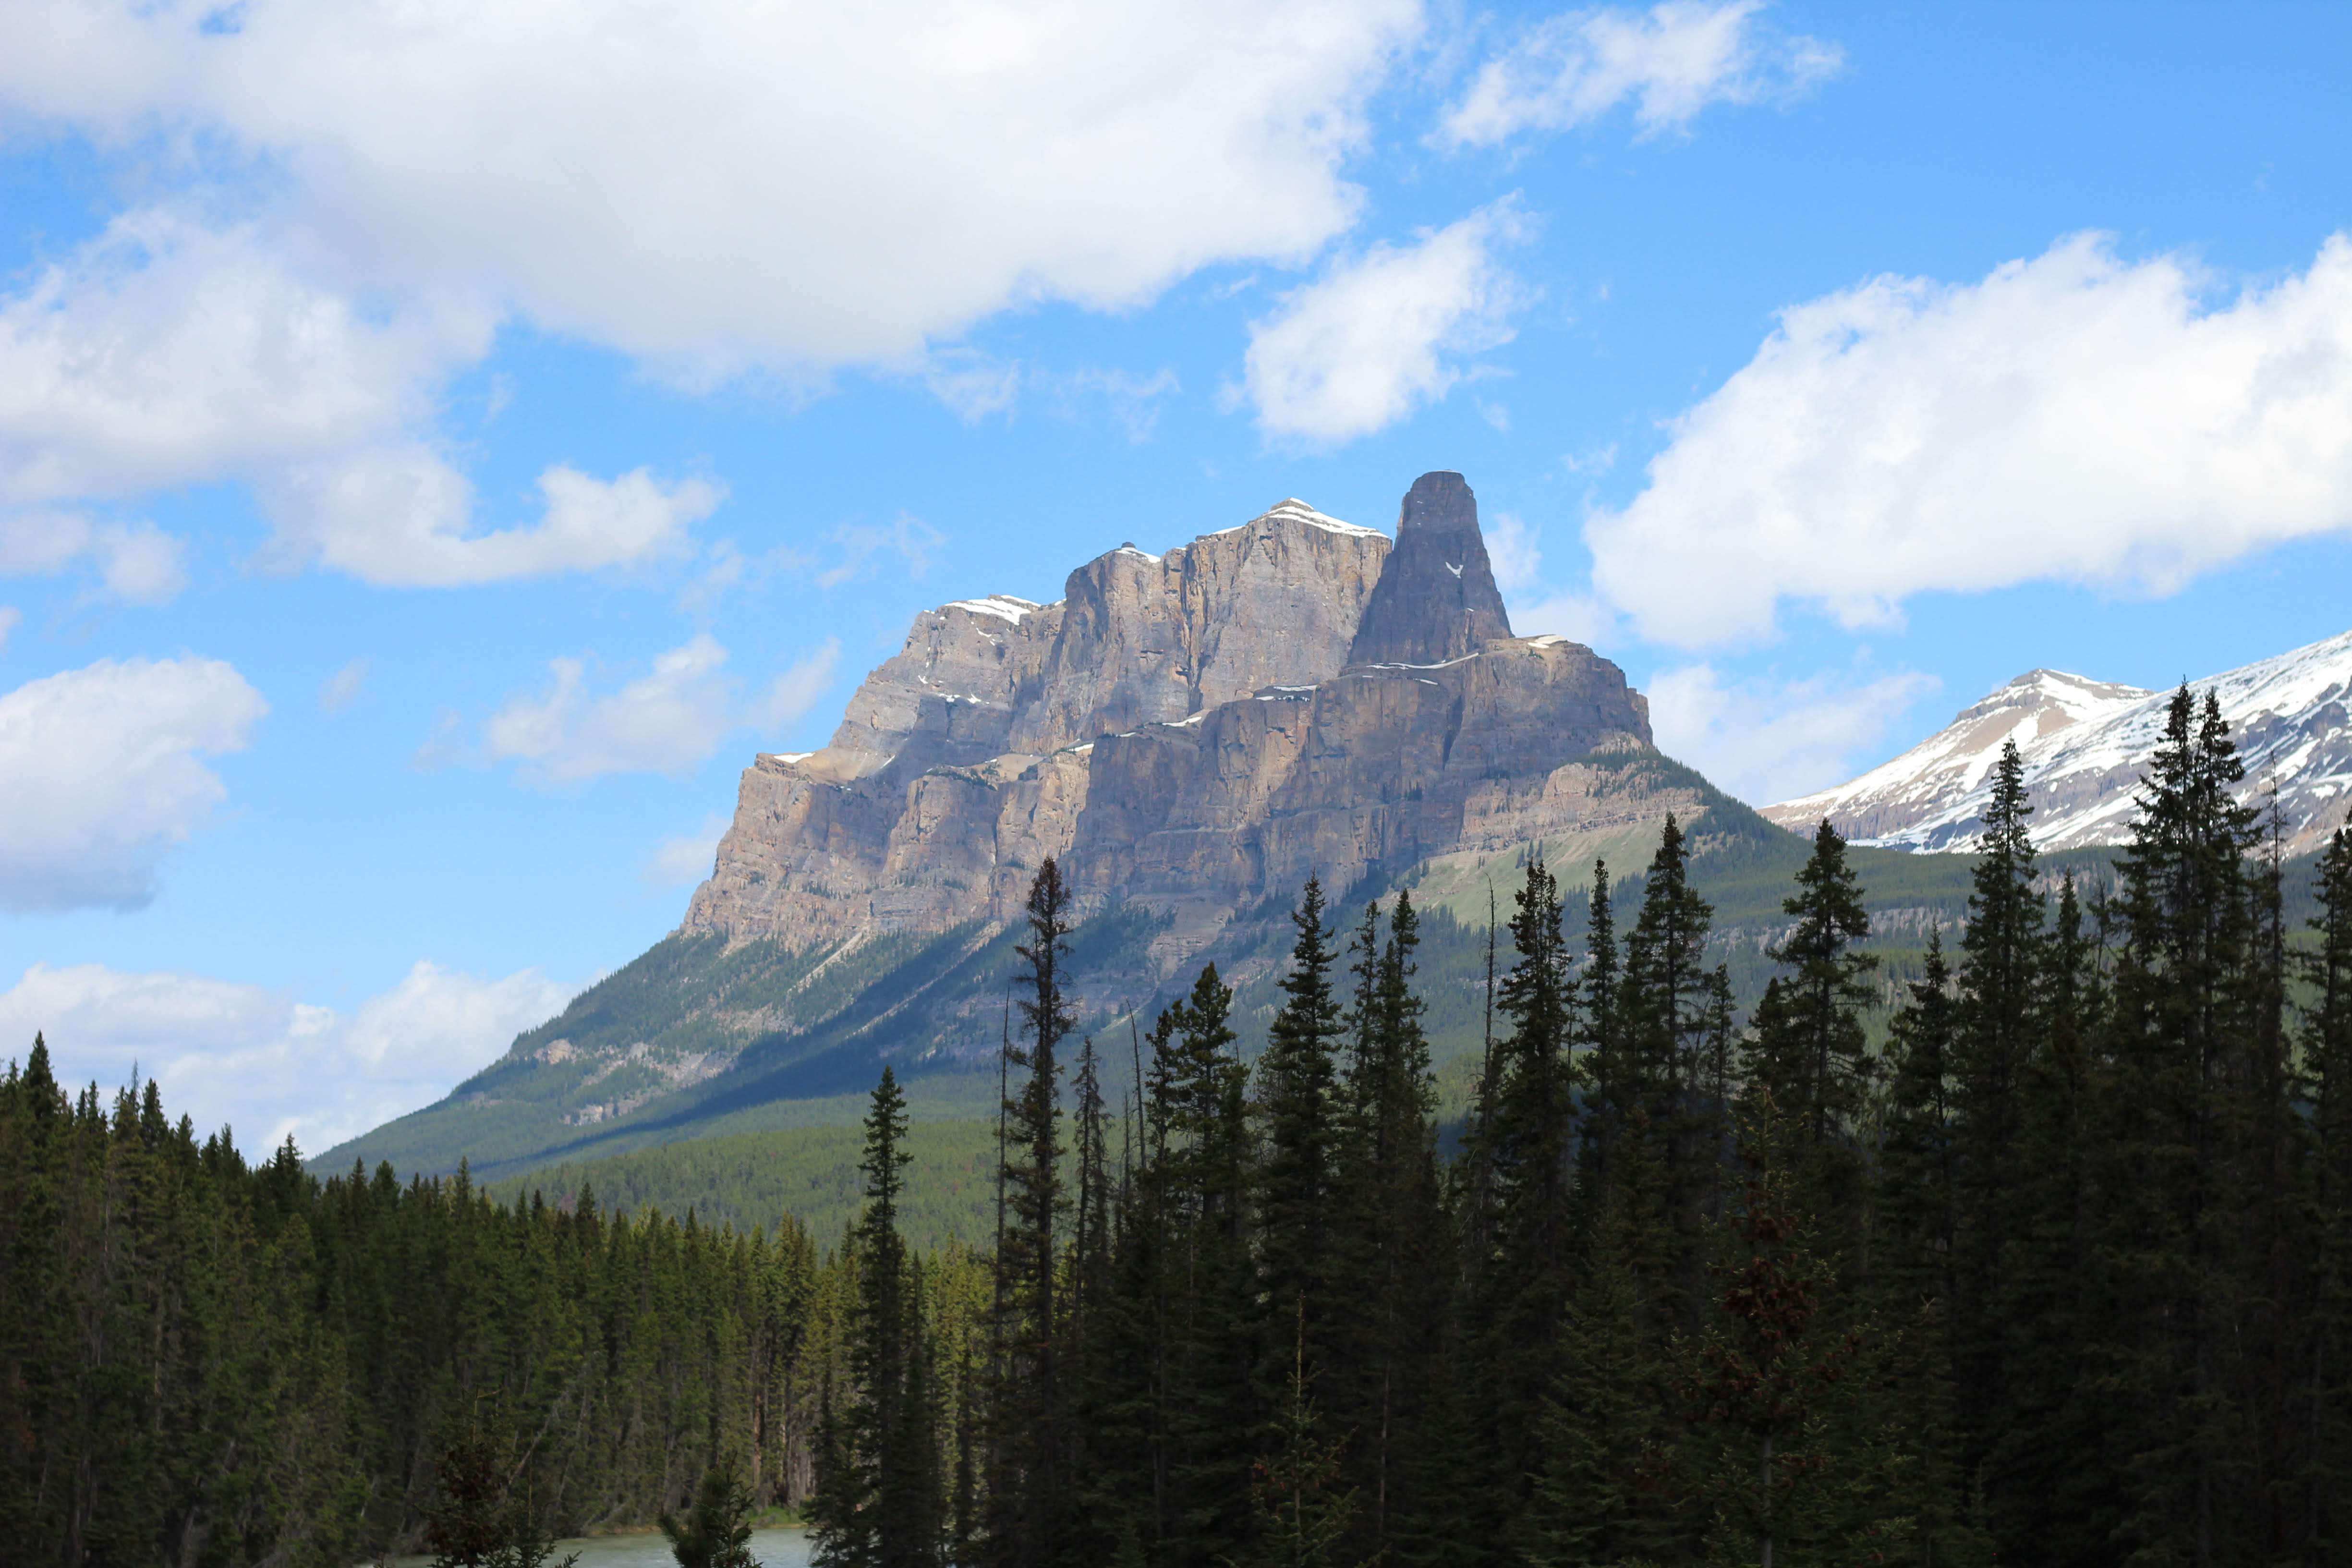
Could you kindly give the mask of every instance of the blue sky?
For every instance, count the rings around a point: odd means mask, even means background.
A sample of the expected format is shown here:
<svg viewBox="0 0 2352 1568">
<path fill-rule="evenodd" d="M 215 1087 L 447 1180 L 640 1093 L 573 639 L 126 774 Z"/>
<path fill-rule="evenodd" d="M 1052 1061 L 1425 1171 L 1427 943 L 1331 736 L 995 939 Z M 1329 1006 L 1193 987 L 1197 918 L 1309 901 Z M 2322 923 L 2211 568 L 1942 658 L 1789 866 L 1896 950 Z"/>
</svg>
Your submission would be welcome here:
<svg viewBox="0 0 2352 1568">
<path fill-rule="evenodd" d="M 821 745 L 859 674 L 895 650 L 915 609 L 989 591 L 1054 599 L 1069 567 L 1127 539 L 1158 550 L 1293 496 L 1382 528 L 1418 472 L 1458 468 L 1476 488 L 1518 626 L 1589 639 L 1653 695 L 1662 744 L 1759 803 L 1849 777 L 2034 665 L 2154 686 L 2286 649 L 2352 625 L 2351 13 L 2342 6 L 1672 5 L 1561 10 L 1340 3 L 676 7 L 12 0 L 0 97 L 0 1030 L 46 1028 L 68 1074 L 120 1083 L 137 1062 L 200 1120 L 319 1146 L 433 1097 L 676 922 L 752 752 Z"/>
</svg>

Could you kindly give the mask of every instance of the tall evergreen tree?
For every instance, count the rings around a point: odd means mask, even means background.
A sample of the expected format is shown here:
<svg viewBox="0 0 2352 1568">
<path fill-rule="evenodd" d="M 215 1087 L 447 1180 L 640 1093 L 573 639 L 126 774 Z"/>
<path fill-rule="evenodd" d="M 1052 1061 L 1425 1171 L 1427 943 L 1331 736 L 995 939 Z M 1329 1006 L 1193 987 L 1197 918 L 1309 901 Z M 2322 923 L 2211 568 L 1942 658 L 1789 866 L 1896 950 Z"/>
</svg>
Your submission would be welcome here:
<svg viewBox="0 0 2352 1568">
<path fill-rule="evenodd" d="M 1749 1075 L 1752 1084 L 1771 1093 L 1783 1111 L 1804 1123 L 1811 1146 L 1825 1150 L 1850 1138 L 1865 1100 L 1874 1063 L 1867 1048 L 1860 1015 L 1874 998 L 1864 978 L 1876 968 L 1876 955 L 1856 950 L 1871 928 L 1857 879 L 1846 858 L 1844 840 L 1825 818 L 1815 831 L 1812 854 L 1797 876 L 1797 890 L 1781 906 L 1796 922 L 1788 938 L 1769 951 L 1770 958 L 1790 970 L 1769 1011 L 1760 1010 Z"/>
<path fill-rule="evenodd" d="M 2317 862 L 2315 890 L 2320 911 L 2310 922 L 2316 941 L 2303 957 L 2308 1000 L 2303 1020 L 2302 1059 L 2309 1083 L 2314 1153 L 2310 1188 L 2313 1228 L 2317 1237 L 2312 1279 L 2306 1345 L 2297 1380 L 2305 1406 L 2305 1431 L 2299 1500 L 2305 1538 L 2315 1547 L 2352 1542 L 2352 835 L 2338 827 Z"/>
<path fill-rule="evenodd" d="M 1070 929 L 1066 891 L 1056 864 L 1050 857 L 1039 868 L 1027 900 L 1028 941 L 1015 951 L 1026 965 L 1019 1006 L 1028 1047 L 1006 1046 L 1011 1071 L 1021 1076 L 1017 1093 L 1004 1104 L 1010 1137 L 1002 1173 L 1006 1192 L 1006 1218 L 995 1261 L 1003 1305 L 993 1325 L 1001 1377 L 992 1394 L 994 1434 L 988 1488 L 992 1559 L 1004 1568 L 1037 1568 L 1056 1560 L 1066 1504 L 1064 1458 L 1072 1438 L 1061 1367 L 1058 1226 L 1067 1205 L 1062 1186 L 1058 1047 L 1076 1024 L 1061 984 Z"/>
<path fill-rule="evenodd" d="M 1627 935 L 1618 994 L 1626 1121 L 1619 1135 L 1619 1185 L 1630 1193 L 1622 1226 L 1629 1264 L 1646 1306 L 1661 1328 L 1696 1335 L 1706 1301 L 1706 1230 L 1727 1122 L 1726 1107 L 1708 1097 L 1710 1046 L 1719 1038 L 1722 977 L 1703 963 L 1713 909 L 1690 883 L 1686 840 L 1671 813 L 1647 872 L 1636 922 Z"/>
<path fill-rule="evenodd" d="M 1958 1031 L 1949 1062 L 1954 1075 L 1958 1221 L 1949 1301 L 1965 1420 L 1972 1431 L 1990 1432 L 2004 1399 L 2003 1335 L 1990 1306 L 2003 1273 L 2002 1249 L 2020 1234 L 2023 1222 L 2014 1158 L 2020 1126 L 2020 1084 L 2040 1028 L 2045 907 L 2034 881 L 2036 851 L 2028 829 L 2032 815 L 2021 758 L 2013 739 L 2006 742 L 1990 776 L 1958 969 Z"/>
<path fill-rule="evenodd" d="M 853 1227 L 858 1290 L 847 1359 L 853 1401 L 845 1410 L 836 1405 L 837 1426 L 824 1460 L 844 1473 L 820 1476 L 811 1559 L 822 1568 L 936 1568 L 943 1536 L 935 1402 L 928 1376 L 919 1275 L 898 1229 L 898 1205 L 909 1155 L 902 1147 L 907 1129 L 906 1100 L 887 1065 L 872 1096 L 861 1163 L 867 1205 Z"/>
<path fill-rule="evenodd" d="M 1572 1217 L 1569 1203 L 1573 1152 L 1575 995 L 1557 881 L 1539 858 L 1528 865 L 1509 927 L 1517 957 L 1500 985 L 1497 1005 L 1510 1027 L 1496 1043 L 1496 1096 L 1489 1114 L 1475 1132 L 1493 1188 L 1484 1245 L 1468 1261 L 1465 1348 L 1477 1372 L 1471 1392 L 1479 1440 L 1467 1460 L 1466 1484 L 1478 1488 L 1480 1515 L 1496 1541 L 1509 1531 L 1541 1468 L 1540 1404 L 1553 1381 L 1559 1327 L 1572 1282 Z"/>
<path fill-rule="evenodd" d="M 1259 1188 L 1257 1248 L 1268 1318 L 1286 1323 L 1304 1311 L 1304 1344 L 1310 1376 L 1323 1366 L 1332 1311 L 1330 1220 L 1335 1205 L 1336 1155 L 1343 1125 L 1337 1053 L 1347 1030 L 1331 976 L 1336 959 L 1319 881 L 1310 877 L 1292 918 L 1297 935 L 1281 984 L 1285 1001 L 1269 1026 L 1267 1045 L 1256 1066 L 1258 1108 L 1264 1128 Z M 1270 1394 L 1286 1384 L 1293 1347 L 1276 1341 L 1266 1345 L 1262 1383 Z"/>
<path fill-rule="evenodd" d="M 2177 1551 L 2208 1563 L 2232 1522 L 2226 1474 L 2240 1438 L 2229 1387 L 2228 1179 L 2226 1153 L 2241 1108 L 2236 990 L 2250 954 L 2244 862 L 2253 841 L 2252 814 L 2231 795 L 2243 772 L 2214 700 L 2199 704 L 2185 684 L 2176 692 L 2140 802 L 2143 812 L 2122 865 L 2124 941 L 2116 960 L 2106 1048 L 2111 1075 L 2102 1096 L 2099 1255 L 2112 1262 L 2105 1323 L 2095 1350 L 2113 1431 L 2128 1436 L 2126 1537 L 2145 1552 Z"/>
</svg>

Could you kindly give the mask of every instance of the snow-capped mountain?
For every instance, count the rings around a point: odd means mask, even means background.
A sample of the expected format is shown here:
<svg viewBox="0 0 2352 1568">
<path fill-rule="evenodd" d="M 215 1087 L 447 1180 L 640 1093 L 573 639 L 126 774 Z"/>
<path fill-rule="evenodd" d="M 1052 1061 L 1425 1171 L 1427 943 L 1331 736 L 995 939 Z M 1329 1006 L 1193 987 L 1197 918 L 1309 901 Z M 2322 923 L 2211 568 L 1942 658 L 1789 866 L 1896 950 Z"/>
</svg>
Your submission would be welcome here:
<svg viewBox="0 0 2352 1568">
<path fill-rule="evenodd" d="M 2160 737 L 2170 696 L 2039 668 L 2014 680 L 1959 714 L 1949 726 L 1896 758 L 1843 785 L 1763 808 L 1764 816 L 1799 830 L 1827 817 L 1854 842 L 1917 850 L 1966 851 L 1975 847 L 1990 771 L 2006 740 L 2018 742 L 2035 809 L 2032 836 L 2044 848 L 2123 843 L 2136 814 L 2135 794 Z M 2215 690 L 2247 767 L 2242 798 L 2263 805 L 2275 786 L 2287 853 L 2307 853 L 2346 821 L 2352 792 L 2352 632 L 2191 683 L 2196 691 Z"/>
</svg>

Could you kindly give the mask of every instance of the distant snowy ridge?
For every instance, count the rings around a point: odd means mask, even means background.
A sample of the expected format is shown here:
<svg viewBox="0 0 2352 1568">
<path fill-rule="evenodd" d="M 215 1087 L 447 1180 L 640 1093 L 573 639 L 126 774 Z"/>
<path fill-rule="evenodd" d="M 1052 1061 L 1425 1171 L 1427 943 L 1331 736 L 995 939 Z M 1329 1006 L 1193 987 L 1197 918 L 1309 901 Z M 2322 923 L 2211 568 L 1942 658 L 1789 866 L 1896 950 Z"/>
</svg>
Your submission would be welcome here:
<svg viewBox="0 0 2352 1568">
<path fill-rule="evenodd" d="M 1919 745 L 1845 784 L 1763 808 L 1770 819 L 1801 831 L 1826 817 L 1855 843 L 1916 850 L 1966 852 L 1976 847 L 1990 769 L 2007 740 L 2019 743 L 2033 806 L 2032 837 L 2043 848 L 2120 844 L 2128 840 L 2139 785 L 2159 741 L 2171 695 L 2038 668 L 2000 688 Z M 2241 798 L 2265 805 L 2274 787 L 2287 853 L 2315 850 L 2347 817 L 2352 784 L 2352 631 L 2300 649 L 2190 682 L 2193 691 L 2216 693 L 2247 769 Z"/>
</svg>

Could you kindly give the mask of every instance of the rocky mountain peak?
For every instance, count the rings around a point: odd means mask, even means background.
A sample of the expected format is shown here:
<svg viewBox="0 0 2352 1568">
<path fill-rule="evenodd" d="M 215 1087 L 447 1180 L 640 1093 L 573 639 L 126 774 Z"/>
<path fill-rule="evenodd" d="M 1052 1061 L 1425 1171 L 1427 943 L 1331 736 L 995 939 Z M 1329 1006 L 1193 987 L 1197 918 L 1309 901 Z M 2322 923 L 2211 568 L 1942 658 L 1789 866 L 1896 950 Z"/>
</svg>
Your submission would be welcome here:
<svg viewBox="0 0 2352 1568">
<path fill-rule="evenodd" d="M 1481 534 L 1475 496 L 1461 473 L 1442 470 L 1423 474 L 1403 499 L 1395 544 L 1360 621 L 1347 662 L 1351 666 L 1380 664 L 1436 665 L 1465 658 L 1489 641 L 1513 636 Z"/>
<path fill-rule="evenodd" d="M 1609 660 L 1558 637 L 1513 640 L 1462 476 L 1430 473 L 1404 499 L 1398 543 L 1295 500 L 1154 555 L 1128 543 L 1076 568 L 1054 605 L 1001 596 L 961 600 L 918 616 L 903 650 L 862 682 L 830 747 L 810 755 L 761 755 L 743 776 L 736 816 L 683 929 L 780 941 L 791 948 L 1017 919 L 1031 875 L 1046 856 L 1058 858 L 1084 915 L 1135 904 L 1173 922 L 1160 940 L 1185 952 L 1234 916 L 1318 875 L 1335 889 L 1437 858 L 1470 865 L 1608 820 L 1670 808 L 1619 797 L 1595 750 L 1649 743 L 1646 704 Z"/>
<path fill-rule="evenodd" d="M 2018 744 L 2034 813 L 2032 836 L 2045 849 L 2126 843 L 2137 812 L 2137 795 L 2160 738 L 2171 694 L 2038 668 L 2016 679 L 1961 712 L 1943 731 L 1846 784 L 1763 809 L 1766 817 L 1800 830 L 1825 817 L 1855 842 L 1892 847 L 1969 853 L 1977 846 L 1993 765 L 2007 741 Z M 2240 800 L 2269 810 L 2274 799 L 2287 854 L 2314 850 L 2343 822 L 2352 793 L 2352 632 L 2190 683 L 2193 689 L 2216 695 L 2246 767 Z"/>
</svg>

